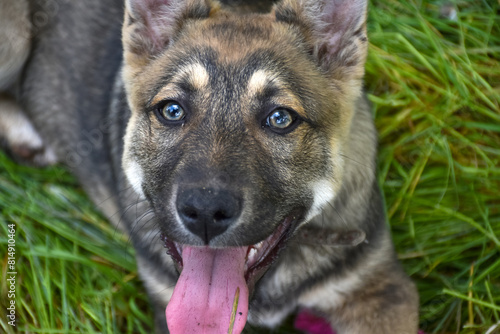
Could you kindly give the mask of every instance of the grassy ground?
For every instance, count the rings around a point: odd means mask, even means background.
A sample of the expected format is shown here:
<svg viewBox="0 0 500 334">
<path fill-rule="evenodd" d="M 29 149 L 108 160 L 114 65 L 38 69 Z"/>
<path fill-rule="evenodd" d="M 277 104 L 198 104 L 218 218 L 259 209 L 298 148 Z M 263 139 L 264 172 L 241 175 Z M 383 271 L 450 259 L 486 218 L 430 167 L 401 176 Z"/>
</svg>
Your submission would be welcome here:
<svg viewBox="0 0 500 334">
<path fill-rule="evenodd" d="M 451 3 L 457 11 L 456 21 L 440 17 L 443 2 L 380 0 L 371 5 L 369 24 L 371 45 L 367 68 L 367 91 L 372 102 L 380 135 L 379 178 L 385 194 L 387 211 L 399 256 L 406 270 L 418 285 L 421 298 L 421 328 L 430 333 L 500 333 L 500 64 L 500 2 L 493 0 L 456 1 Z M 0 255 L 2 266 L 0 308 L 8 307 L 7 224 L 16 223 L 16 294 L 17 328 L 9 327 L 3 310 L 0 318 L 0 333 L 151 333 L 151 314 L 145 293 L 137 276 L 133 252 L 126 236 L 112 228 L 90 203 L 71 176 L 61 167 L 39 170 L 18 166 L 0 153 Z M 285 327 L 279 332 L 290 333 Z"/>
</svg>

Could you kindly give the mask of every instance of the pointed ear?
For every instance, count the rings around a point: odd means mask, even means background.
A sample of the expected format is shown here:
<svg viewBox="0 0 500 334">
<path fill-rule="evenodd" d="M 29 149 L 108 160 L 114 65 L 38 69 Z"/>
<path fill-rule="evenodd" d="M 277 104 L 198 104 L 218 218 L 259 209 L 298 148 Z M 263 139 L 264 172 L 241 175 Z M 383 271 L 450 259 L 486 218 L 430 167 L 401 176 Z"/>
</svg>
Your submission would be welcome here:
<svg viewBox="0 0 500 334">
<path fill-rule="evenodd" d="M 364 73 L 364 64 L 366 59 L 367 49 L 366 24 L 367 0 L 283 0 L 274 7 L 274 14 L 277 21 L 298 27 L 311 47 L 311 52 L 322 68 L 330 73 L 337 79 L 361 79 Z"/>
<path fill-rule="evenodd" d="M 122 33 L 123 43 L 126 55 L 130 53 L 136 56 L 154 56 L 168 46 L 171 42 L 175 35 L 186 21 L 190 19 L 199 19 L 208 17 L 211 9 L 210 0 L 125 0 L 126 7 L 125 14 L 125 19 Z"/>
</svg>

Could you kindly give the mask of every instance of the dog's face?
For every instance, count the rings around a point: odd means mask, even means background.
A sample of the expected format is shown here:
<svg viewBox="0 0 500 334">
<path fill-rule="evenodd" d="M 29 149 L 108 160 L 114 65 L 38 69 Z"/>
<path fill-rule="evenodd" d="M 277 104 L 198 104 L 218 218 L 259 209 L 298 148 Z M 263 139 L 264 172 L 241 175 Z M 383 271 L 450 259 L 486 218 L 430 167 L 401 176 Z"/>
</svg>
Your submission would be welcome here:
<svg viewBox="0 0 500 334">
<path fill-rule="evenodd" d="M 234 247 L 234 257 L 243 256 L 242 261 L 230 259 L 225 249 L 215 257 L 234 272 L 243 260 L 245 282 L 250 288 L 272 262 L 298 226 L 317 214 L 332 201 L 342 184 L 343 168 L 343 150 L 350 127 L 355 102 L 360 93 L 366 49 L 365 24 L 366 2 L 330 0 L 323 3 L 285 0 L 277 5 L 271 13 L 240 16 L 218 8 L 209 1 L 129 0 L 123 32 L 125 59 L 123 77 L 132 114 L 126 133 L 123 163 L 127 177 L 136 191 L 150 202 L 170 253 L 181 269 L 190 256 L 184 253 L 205 252 L 196 256 L 196 262 L 209 257 L 213 249 Z M 240 288 L 238 276 L 226 278 Z M 183 286 L 188 280 L 182 278 L 185 269 L 177 286 Z M 175 322 L 182 322 L 178 316 L 172 316 Z M 204 275 L 197 273 L 191 281 Z M 192 246 L 204 247 L 194 251 Z"/>
<path fill-rule="evenodd" d="M 124 165 L 128 178 L 137 191 L 149 200 L 166 235 L 181 244 L 217 247 L 251 245 L 266 239 L 284 223 L 293 225 L 318 213 L 322 206 L 331 201 L 342 182 L 342 146 L 350 124 L 353 102 L 359 92 L 364 58 L 362 37 L 352 52 L 359 57 L 348 59 L 352 64 L 344 64 L 318 45 L 315 28 L 309 25 L 306 9 L 292 2 L 281 4 L 272 14 L 262 15 L 238 16 L 213 7 L 203 1 L 178 5 L 169 16 L 171 27 L 165 27 L 166 35 L 154 35 L 154 27 L 148 28 L 134 16 L 140 15 L 130 6 L 124 31 L 126 52 L 125 79 L 129 101 L 133 114 L 127 130 Z"/>
</svg>

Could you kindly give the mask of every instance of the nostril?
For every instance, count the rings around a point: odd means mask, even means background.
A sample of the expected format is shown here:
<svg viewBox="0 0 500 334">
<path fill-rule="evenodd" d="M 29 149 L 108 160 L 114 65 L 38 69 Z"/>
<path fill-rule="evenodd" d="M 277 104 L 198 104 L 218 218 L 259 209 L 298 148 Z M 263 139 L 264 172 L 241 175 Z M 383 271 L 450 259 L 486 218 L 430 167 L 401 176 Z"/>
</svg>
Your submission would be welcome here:
<svg viewBox="0 0 500 334">
<path fill-rule="evenodd" d="M 196 209 L 191 207 L 187 207 L 182 210 L 182 214 L 186 217 L 193 220 L 197 220 L 198 218 L 198 213 Z"/>
<path fill-rule="evenodd" d="M 218 222 L 221 221 L 232 218 L 231 216 L 226 213 L 228 212 L 222 211 L 218 211 L 214 213 L 213 217 L 214 221 Z"/>
</svg>

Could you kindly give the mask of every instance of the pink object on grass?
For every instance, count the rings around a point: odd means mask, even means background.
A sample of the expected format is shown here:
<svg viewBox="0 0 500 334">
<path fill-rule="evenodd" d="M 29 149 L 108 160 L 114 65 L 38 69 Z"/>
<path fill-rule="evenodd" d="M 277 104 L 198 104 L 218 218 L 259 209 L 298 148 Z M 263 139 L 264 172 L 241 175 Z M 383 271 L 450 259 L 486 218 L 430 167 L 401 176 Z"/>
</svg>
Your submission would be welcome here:
<svg viewBox="0 0 500 334">
<path fill-rule="evenodd" d="M 294 325 L 296 329 L 301 330 L 308 334 L 337 334 L 331 327 L 329 323 L 323 318 L 315 315 L 305 310 L 299 313 L 295 319 Z"/>
<path fill-rule="evenodd" d="M 294 325 L 296 329 L 303 331 L 307 334 L 338 334 L 331 327 L 329 323 L 323 318 L 315 315 L 311 313 L 306 310 L 304 310 L 299 313 L 295 319 Z M 419 330 L 417 334 L 425 334 L 425 331 Z"/>
</svg>

